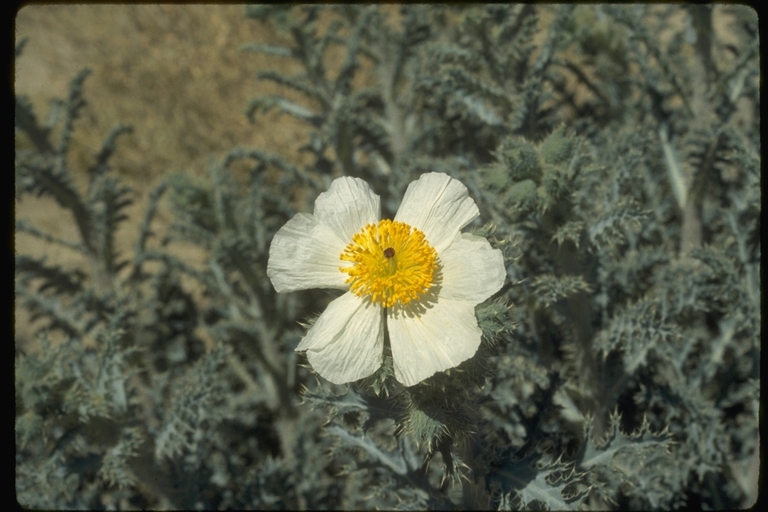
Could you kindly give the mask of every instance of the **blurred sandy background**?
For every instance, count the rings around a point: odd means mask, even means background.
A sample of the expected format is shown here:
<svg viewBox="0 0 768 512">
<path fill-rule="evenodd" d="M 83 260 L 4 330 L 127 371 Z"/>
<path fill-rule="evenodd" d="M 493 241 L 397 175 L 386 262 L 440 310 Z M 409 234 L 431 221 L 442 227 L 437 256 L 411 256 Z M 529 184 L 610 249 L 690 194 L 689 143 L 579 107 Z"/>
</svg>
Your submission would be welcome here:
<svg viewBox="0 0 768 512">
<path fill-rule="evenodd" d="M 46 121 L 51 98 L 67 98 L 70 82 L 83 67 L 93 70 L 84 85 L 85 108 L 76 123 L 69 165 L 82 192 L 86 181 L 84 170 L 92 163 L 110 129 L 122 122 L 133 125 L 135 132 L 120 136 L 112 163 L 113 171 L 135 190 L 134 203 L 129 212 L 130 218 L 118 232 L 117 244 L 122 253 L 130 257 L 146 207 L 147 195 L 167 173 L 178 172 L 204 177 L 212 158 L 217 158 L 236 146 L 253 147 L 280 154 L 291 162 L 296 139 L 302 139 L 304 127 L 288 116 L 259 115 L 252 125 L 243 113 L 250 97 L 278 92 L 276 86 L 255 79 L 256 72 L 287 65 L 286 60 L 243 51 L 244 44 L 256 41 L 278 43 L 287 36 L 277 36 L 268 25 L 246 17 L 243 5 L 30 5 L 17 11 L 15 37 L 28 41 L 15 65 L 15 93 L 29 96 L 39 120 Z M 37 227 L 63 238 L 78 240 L 71 214 L 51 200 L 28 197 L 16 202 L 16 218 L 29 220 Z M 81 266 L 82 257 L 68 249 L 40 241 L 23 233 L 16 236 L 16 252 L 37 256 L 45 254 L 50 262 L 64 263 L 69 268 Z M 25 313 L 17 311 L 17 339 L 28 337 L 29 330 Z M 169 216 L 161 208 L 157 220 L 160 226 L 168 222 Z"/>
</svg>

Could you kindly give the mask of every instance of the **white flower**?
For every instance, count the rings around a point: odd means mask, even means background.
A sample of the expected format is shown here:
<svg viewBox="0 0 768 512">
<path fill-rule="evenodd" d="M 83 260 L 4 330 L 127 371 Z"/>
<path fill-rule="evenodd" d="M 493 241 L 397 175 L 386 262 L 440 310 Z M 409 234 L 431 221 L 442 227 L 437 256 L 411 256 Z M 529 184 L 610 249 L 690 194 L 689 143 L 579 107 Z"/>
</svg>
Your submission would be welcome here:
<svg viewBox="0 0 768 512">
<path fill-rule="evenodd" d="M 277 232 L 271 244 L 267 273 L 279 293 L 312 288 L 335 288 L 349 291 L 331 302 L 295 350 L 305 351 L 313 369 L 329 381 L 340 384 L 372 375 L 382 365 L 385 329 L 389 336 L 396 380 L 409 387 L 436 373 L 456 366 L 474 355 L 481 341 L 481 332 L 475 316 L 475 306 L 499 290 L 504 282 L 506 274 L 501 251 L 492 248 L 486 239 L 459 231 L 480 214 L 464 185 L 443 173 L 427 173 L 410 184 L 394 220 L 380 220 L 380 200 L 362 179 L 347 177 L 337 179 L 316 199 L 314 215 L 299 213 Z"/>
</svg>

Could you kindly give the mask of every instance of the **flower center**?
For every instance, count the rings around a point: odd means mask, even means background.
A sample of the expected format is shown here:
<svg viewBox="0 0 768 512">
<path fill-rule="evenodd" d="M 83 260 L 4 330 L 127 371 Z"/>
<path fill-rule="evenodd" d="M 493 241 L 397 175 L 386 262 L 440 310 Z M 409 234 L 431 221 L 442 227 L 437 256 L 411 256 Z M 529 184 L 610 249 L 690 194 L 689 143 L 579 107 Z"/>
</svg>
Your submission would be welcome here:
<svg viewBox="0 0 768 512">
<path fill-rule="evenodd" d="M 437 266 L 437 252 L 428 242 L 423 232 L 402 222 L 384 219 L 377 224 L 369 224 L 363 227 L 361 231 L 354 235 L 351 243 L 347 245 L 340 256 L 340 260 L 354 262 L 352 266 L 339 268 L 350 276 L 345 281 L 350 284 L 351 291 L 360 297 L 367 296 L 374 302 L 384 307 L 390 307 L 397 303 L 406 304 L 419 297 L 431 287 Z"/>
</svg>

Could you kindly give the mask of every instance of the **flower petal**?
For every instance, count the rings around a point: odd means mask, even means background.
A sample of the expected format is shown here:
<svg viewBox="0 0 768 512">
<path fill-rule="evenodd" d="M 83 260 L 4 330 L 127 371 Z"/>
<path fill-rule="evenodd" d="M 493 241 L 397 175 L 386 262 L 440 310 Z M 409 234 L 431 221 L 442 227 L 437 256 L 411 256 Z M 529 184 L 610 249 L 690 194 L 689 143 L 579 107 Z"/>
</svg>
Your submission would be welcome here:
<svg viewBox="0 0 768 512">
<path fill-rule="evenodd" d="M 394 220 L 406 223 L 421 230 L 425 234 L 427 239 L 439 254 L 451 244 L 460 230 L 479 215 L 479 211 L 475 203 L 468 195 L 467 188 L 460 182 L 443 173 L 426 173 L 409 185 Z"/>
<path fill-rule="evenodd" d="M 440 256 L 442 267 L 442 280 L 440 294 L 441 299 L 448 299 L 463 300 L 474 304 L 478 304 L 497 292 L 503 285 L 506 278 L 506 271 L 501 250 L 493 249 L 488 241 L 484 238 L 465 233 L 456 239 Z"/>
<path fill-rule="evenodd" d="M 338 259 L 348 242 L 340 239 L 331 228 L 320 222 L 312 215 L 300 213 L 291 219 L 277 232 L 272 240 L 267 268 L 267 274 L 278 293 L 314 288 L 328 288 L 347 289 L 345 282 L 347 276 L 338 269 L 345 263 Z"/>
<path fill-rule="evenodd" d="M 295 351 L 306 351 L 308 359 L 314 370 L 327 380 L 337 384 L 354 381 L 371 375 L 381 366 L 383 358 L 384 322 L 382 308 L 349 292 L 332 301 L 299 344 Z"/>
<path fill-rule="evenodd" d="M 417 305 L 410 304 L 403 307 L 388 310 L 387 326 L 389 332 L 395 375 L 396 379 L 407 386 L 415 385 L 433 374 L 456 366 L 474 355 L 481 342 L 481 331 L 476 321 L 474 304 L 464 301 L 446 300 L 442 299 L 416 314 Z"/>
<path fill-rule="evenodd" d="M 315 217 L 321 222 L 332 229 L 337 236 L 348 243 L 352 240 L 353 235 L 360 231 L 366 224 L 378 222 L 380 217 L 380 197 L 372 192 L 367 183 L 359 178 L 343 177 L 333 181 L 328 191 L 320 194 L 315 203 Z"/>
</svg>

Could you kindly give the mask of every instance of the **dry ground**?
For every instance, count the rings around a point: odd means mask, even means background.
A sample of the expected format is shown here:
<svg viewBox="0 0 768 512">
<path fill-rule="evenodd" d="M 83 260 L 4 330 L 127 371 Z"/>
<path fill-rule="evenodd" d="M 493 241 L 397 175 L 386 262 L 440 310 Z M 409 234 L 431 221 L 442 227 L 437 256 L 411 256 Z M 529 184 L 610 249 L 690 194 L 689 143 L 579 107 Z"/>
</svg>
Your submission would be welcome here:
<svg viewBox="0 0 768 512">
<path fill-rule="evenodd" d="M 16 37 L 29 39 L 20 58 L 16 62 L 15 90 L 29 97 L 39 118 L 46 119 L 51 98 L 66 98 L 72 78 L 85 67 L 94 71 L 85 82 L 85 98 L 88 103 L 76 125 L 70 165 L 81 188 L 85 183 L 85 169 L 92 162 L 107 132 L 120 122 L 133 125 L 134 133 L 121 136 L 112 162 L 115 172 L 136 191 L 129 221 L 118 231 L 117 248 L 129 254 L 146 207 L 147 194 L 167 173 L 178 172 L 204 176 L 211 160 L 237 146 L 255 147 L 279 154 L 290 161 L 296 139 L 302 139 L 305 128 L 286 116 L 260 115 L 252 126 L 243 113 L 250 97 L 278 92 L 274 85 L 255 80 L 256 72 L 286 65 L 281 59 L 243 51 L 244 44 L 256 41 L 277 43 L 283 40 L 268 25 L 246 18 L 244 6 L 237 5 L 32 5 L 22 8 L 16 16 Z M 40 228 L 64 238 L 78 240 L 72 216 L 49 199 L 37 199 L 27 196 L 15 204 L 16 219 L 27 219 Z M 20 233 L 15 240 L 17 252 L 36 256 L 45 254 L 50 261 L 78 267 L 82 261 L 78 254 Z M 16 339 L 28 337 L 30 330 L 25 313 L 17 311 Z M 167 223 L 168 214 L 160 210 L 158 222 Z"/>
</svg>

